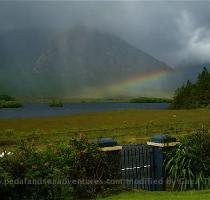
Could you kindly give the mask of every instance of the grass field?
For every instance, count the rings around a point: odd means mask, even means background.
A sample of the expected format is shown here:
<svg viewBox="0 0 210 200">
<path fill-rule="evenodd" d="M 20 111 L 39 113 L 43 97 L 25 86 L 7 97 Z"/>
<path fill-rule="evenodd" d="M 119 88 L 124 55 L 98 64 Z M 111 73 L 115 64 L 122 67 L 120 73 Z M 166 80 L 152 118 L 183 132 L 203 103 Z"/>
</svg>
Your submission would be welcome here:
<svg viewBox="0 0 210 200">
<path fill-rule="evenodd" d="M 197 191 L 179 192 L 149 192 L 143 191 L 129 192 L 121 193 L 121 194 L 106 198 L 102 198 L 101 200 L 160 200 L 158 199 L 165 200 L 209 200 L 210 198 L 210 190 L 205 190 L 203 191 Z"/>
<path fill-rule="evenodd" d="M 204 125 L 210 129 L 210 110 L 204 109 L 202 110 L 131 110 L 107 112 L 83 114 L 68 116 L 42 118 L 7 120 L 0 120 L 0 148 L 11 148 L 22 139 L 33 140 L 33 142 L 43 148 L 47 144 L 63 142 L 68 142 L 72 137 L 76 137 L 81 133 L 85 134 L 90 140 L 99 137 L 113 137 L 121 144 L 147 141 L 153 134 L 168 134 L 176 136 L 177 138 L 194 130 Z"/>
</svg>

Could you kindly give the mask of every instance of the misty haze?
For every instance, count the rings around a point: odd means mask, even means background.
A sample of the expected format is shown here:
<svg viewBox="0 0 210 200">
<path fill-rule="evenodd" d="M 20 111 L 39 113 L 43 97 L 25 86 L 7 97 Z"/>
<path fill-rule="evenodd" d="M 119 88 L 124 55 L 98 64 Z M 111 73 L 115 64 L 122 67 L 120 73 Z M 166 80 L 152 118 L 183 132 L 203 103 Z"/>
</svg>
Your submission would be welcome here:
<svg viewBox="0 0 210 200">
<path fill-rule="evenodd" d="M 190 200 L 210 200 L 210 1 L 190 0 L 186 1 L 176 0 L 82 0 L 10 0 L 0 0 L 0 200 L 86 200 L 90 199 L 101 200 Z"/>
<path fill-rule="evenodd" d="M 194 2 L 190 3 L 176 2 L 99 2 L 95 2 L 1 2 L 0 11 L 0 85 L 1 93 L 7 93 L 18 97 L 43 98 L 55 97 L 78 98 L 109 98 L 145 96 L 172 97 L 174 90 L 188 79 L 194 80 L 197 74 L 204 66 L 209 68 L 209 53 L 210 47 L 209 32 L 209 2 L 198 3 Z"/>
</svg>

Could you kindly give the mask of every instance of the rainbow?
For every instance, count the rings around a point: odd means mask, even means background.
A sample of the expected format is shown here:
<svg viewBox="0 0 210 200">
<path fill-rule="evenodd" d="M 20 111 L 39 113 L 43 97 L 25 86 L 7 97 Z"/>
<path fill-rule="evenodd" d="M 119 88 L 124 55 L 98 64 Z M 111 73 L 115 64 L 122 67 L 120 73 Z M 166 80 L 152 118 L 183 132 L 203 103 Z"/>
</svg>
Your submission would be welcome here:
<svg viewBox="0 0 210 200">
<path fill-rule="evenodd" d="M 109 85 L 108 88 L 111 88 L 113 90 L 117 90 L 122 88 L 125 89 L 133 88 L 141 86 L 144 84 L 148 84 L 147 83 L 152 81 L 152 82 L 160 80 L 166 76 L 169 72 L 170 71 L 164 70 L 157 70 L 159 71 L 154 71 L 138 75 L 126 80 L 120 81 L 114 83 Z"/>
<path fill-rule="evenodd" d="M 136 93 L 138 93 L 140 88 L 143 90 L 149 87 L 148 86 L 152 87 L 156 86 L 157 82 L 160 81 L 166 77 L 171 71 L 167 70 L 158 70 L 150 72 L 149 72 L 137 75 L 125 80 L 121 81 L 117 81 L 110 84 L 93 88 L 88 88 L 91 90 L 86 90 L 87 93 L 92 93 L 92 95 L 95 95 L 104 96 L 102 95 L 106 93 L 111 94 L 122 94 L 136 91 Z"/>
</svg>

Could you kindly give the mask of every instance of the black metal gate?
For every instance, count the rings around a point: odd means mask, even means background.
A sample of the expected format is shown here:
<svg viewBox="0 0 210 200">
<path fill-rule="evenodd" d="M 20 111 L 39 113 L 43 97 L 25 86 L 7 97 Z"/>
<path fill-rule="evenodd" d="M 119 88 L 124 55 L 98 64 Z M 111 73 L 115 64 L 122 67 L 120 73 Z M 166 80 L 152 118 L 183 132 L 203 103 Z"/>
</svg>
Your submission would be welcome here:
<svg viewBox="0 0 210 200">
<path fill-rule="evenodd" d="M 122 167 L 121 166 L 122 179 L 123 183 L 126 188 L 135 189 L 156 190 L 162 190 L 162 186 L 160 189 L 160 185 L 161 183 L 156 179 L 162 178 L 163 174 L 158 173 L 158 168 L 155 163 L 156 161 L 156 153 L 153 147 L 149 146 L 145 144 L 134 144 L 130 145 L 127 145 L 123 146 L 121 153 L 121 157 Z"/>
</svg>

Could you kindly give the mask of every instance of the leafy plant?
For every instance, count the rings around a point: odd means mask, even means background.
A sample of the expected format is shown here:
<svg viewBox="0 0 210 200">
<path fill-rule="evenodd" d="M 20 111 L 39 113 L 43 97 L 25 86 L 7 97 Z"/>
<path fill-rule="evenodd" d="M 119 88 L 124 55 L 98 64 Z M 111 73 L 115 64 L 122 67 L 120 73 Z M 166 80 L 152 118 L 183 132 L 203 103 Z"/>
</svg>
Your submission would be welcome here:
<svg viewBox="0 0 210 200">
<path fill-rule="evenodd" d="M 96 144 L 91 143 L 83 136 L 78 139 L 72 139 L 69 144 L 61 144 L 52 146 L 48 146 L 45 150 L 39 151 L 33 145 L 28 142 L 22 141 L 15 151 L 11 155 L 5 154 L 0 160 L 0 183 L 4 183 L 8 182 L 10 184 L 0 184 L 0 195 L 2 199 L 50 199 L 54 198 L 59 199 L 69 198 L 82 199 L 94 199 L 98 194 L 116 187 L 105 183 L 107 179 L 117 179 L 120 175 L 119 164 L 120 164 L 119 160 L 112 160 L 112 158 L 119 158 L 119 155 L 108 155 L 100 151 Z M 16 180 L 18 184 L 14 184 Z"/>
<path fill-rule="evenodd" d="M 184 190 L 189 189 L 201 189 L 207 186 L 206 182 L 208 178 L 210 170 L 210 136 L 207 129 L 201 129 L 197 131 L 197 132 L 187 136 L 182 139 L 180 144 L 175 150 L 168 152 L 166 162 L 165 160 L 166 166 L 166 170 L 168 178 L 171 182 L 172 189 Z"/>
<path fill-rule="evenodd" d="M 113 185 L 106 184 L 106 181 L 109 180 L 120 178 L 120 165 L 119 158 L 119 154 L 108 154 L 100 151 L 97 145 L 93 143 L 88 142 L 87 138 L 82 137 L 82 139 L 73 139 L 70 144 L 73 151 L 74 157 L 73 164 L 69 171 L 69 175 L 72 180 L 80 180 L 86 182 L 82 184 L 78 182 L 72 184 L 74 192 L 74 196 L 80 199 L 91 198 L 95 198 L 98 193 L 102 193 L 106 190 L 115 189 Z"/>
</svg>

